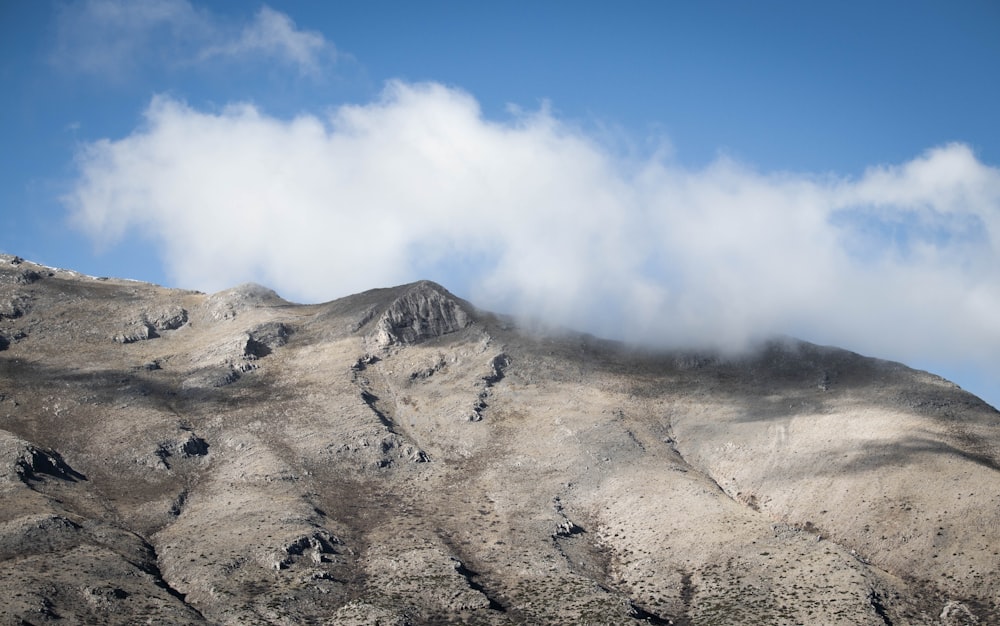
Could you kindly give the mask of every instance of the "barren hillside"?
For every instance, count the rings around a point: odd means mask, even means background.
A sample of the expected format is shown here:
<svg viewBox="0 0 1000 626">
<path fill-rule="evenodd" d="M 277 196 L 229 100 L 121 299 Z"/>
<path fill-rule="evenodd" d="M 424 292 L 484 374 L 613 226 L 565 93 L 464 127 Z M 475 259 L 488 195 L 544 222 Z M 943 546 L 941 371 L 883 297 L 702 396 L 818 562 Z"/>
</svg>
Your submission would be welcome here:
<svg viewBox="0 0 1000 626">
<path fill-rule="evenodd" d="M 483 312 L 429 281 L 367 292 L 319 305 L 295 305 L 260 285 L 245 285 L 211 295 L 113 279 L 97 279 L 4 256 L 0 266 L 0 623 L 201 624 L 766 624 L 1000 624 L 1000 412 L 941 378 L 900 365 L 788 339 L 775 340 L 748 357 L 640 351 L 582 335 L 526 332 L 515 321 Z"/>
</svg>

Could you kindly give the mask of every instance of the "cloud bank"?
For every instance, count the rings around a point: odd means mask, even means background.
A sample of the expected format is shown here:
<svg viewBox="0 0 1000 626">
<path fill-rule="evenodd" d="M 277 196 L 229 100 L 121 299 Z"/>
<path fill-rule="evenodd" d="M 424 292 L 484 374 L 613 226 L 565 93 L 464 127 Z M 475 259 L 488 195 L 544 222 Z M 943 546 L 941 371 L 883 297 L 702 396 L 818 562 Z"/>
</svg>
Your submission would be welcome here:
<svg viewBox="0 0 1000 626">
<path fill-rule="evenodd" d="M 84 73 L 120 79 L 136 71 L 145 64 L 183 67 L 213 59 L 244 61 L 266 59 L 294 66 L 303 74 L 317 75 L 325 62 L 333 62 L 337 56 L 334 46 L 319 33 L 299 30 L 286 14 L 262 5 L 250 23 L 238 24 L 203 9 L 196 8 L 187 0 L 83 0 L 60 7 L 56 27 L 56 46 L 50 60 L 57 66 Z"/>
<path fill-rule="evenodd" d="M 764 334 L 783 333 L 891 357 L 972 361 L 1000 370 L 1000 170 L 979 161 L 967 145 L 936 146 L 904 163 L 872 167 L 859 177 L 758 171 L 722 156 L 703 168 L 689 168 L 661 155 L 624 155 L 545 110 L 517 113 L 502 121 L 485 120 L 473 96 L 439 84 L 391 82 L 376 102 L 335 108 L 328 114 L 276 119 L 245 103 L 203 112 L 169 97 L 155 97 L 146 111 L 144 124 L 127 137 L 90 144 L 78 155 L 79 176 L 66 202 L 77 224 L 106 245 L 137 232 L 153 241 L 176 284 L 211 291 L 253 279 L 299 301 L 321 301 L 370 288 L 430 277 L 489 308 L 531 315 L 602 335 L 676 346 L 740 346 Z"/>
</svg>

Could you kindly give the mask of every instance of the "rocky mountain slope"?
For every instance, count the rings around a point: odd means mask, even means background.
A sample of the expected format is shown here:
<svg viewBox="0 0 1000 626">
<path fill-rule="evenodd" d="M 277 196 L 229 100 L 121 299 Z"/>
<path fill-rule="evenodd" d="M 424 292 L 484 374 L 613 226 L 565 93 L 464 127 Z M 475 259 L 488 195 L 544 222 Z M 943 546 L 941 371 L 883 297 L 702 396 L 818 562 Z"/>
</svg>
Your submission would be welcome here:
<svg viewBox="0 0 1000 626">
<path fill-rule="evenodd" d="M 528 333 L 511 320 L 480 311 L 429 281 L 367 292 L 320 305 L 293 305 L 266 288 L 249 284 L 211 295 L 56 270 L 0 256 L 0 623 L 201 624 L 873 624 L 1000 624 L 1000 412 L 948 382 L 904 366 L 792 340 L 777 340 L 744 357 L 645 352 L 581 335 Z"/>
</svg>

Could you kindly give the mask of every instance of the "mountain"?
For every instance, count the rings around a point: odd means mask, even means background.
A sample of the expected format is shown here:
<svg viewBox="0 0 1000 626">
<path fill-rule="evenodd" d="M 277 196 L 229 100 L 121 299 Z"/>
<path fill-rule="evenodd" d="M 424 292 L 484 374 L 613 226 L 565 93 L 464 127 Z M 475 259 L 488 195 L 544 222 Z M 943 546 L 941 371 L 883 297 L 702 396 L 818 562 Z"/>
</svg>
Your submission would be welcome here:
<svg viewBox="0 0 1000 626">
<path fill-rule="evenodd" d="M 941 378 L 894 363 L 785 338 L 742 356 L 641 350 L 575 333 L 525 331 L 517 321 L 479 310 L 430 281 L 376 290 L 317 305 L 296 305 L 252 283 L 210 295 L 57 270 L 5 255 L 0 267 L 0 624 L 88 623 L 229 624 L 871 624 L 1000 624 L 1000 412 Z"/>
</svg>

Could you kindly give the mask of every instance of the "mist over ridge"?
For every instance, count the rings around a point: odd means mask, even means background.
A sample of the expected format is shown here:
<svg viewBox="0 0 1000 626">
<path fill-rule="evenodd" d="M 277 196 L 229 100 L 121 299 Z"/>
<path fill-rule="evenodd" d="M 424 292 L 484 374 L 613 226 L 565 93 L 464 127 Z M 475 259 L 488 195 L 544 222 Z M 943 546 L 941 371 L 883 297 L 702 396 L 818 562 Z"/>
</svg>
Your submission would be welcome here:
<svg viewBox="0 0 1000 626">
<path fill-rule="evenodd" d="M 1000 248 L 1000 169 L 980 162 L 966 144 L 934 146 L 906 163 L 874 166 L 858 178 L 790 172 L 762 172 L 722 155 L 703 168 L 685 167 L 667 151 L 625 156 L 579 127 L 563 122 L 547 107 L 486 120 L 473 95 L 438 83 L 411 83 L 391 80 L 377 101 L 279 119 L 247 103 L 203 111 L 165 94 L 153 98 L 142 125 L 127 136 L 90 143 L 78 154 L 79 178 L 65 200 L 77 223 L 103 244 L 138 235 L 153 244 L 175 284 L 210 291 L 251 279 L 269 285 L 296 301 L 319 302 L 376 285 L 432 278 L 484 306 L 628 341 L 655 345 L 736 348 L 771 334 L 787 334 L 905 360 L 975 363 L 998 372 L 1000 288 L 995 250 Z"/>
</svg>

